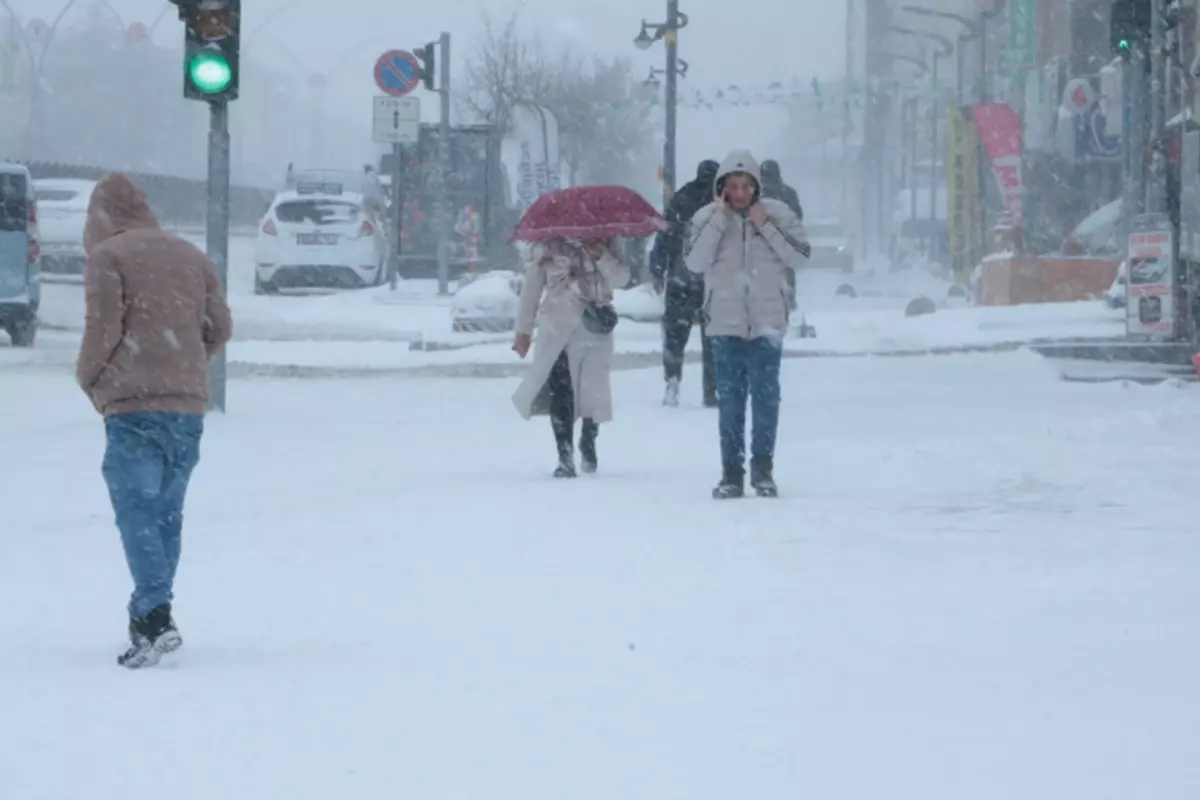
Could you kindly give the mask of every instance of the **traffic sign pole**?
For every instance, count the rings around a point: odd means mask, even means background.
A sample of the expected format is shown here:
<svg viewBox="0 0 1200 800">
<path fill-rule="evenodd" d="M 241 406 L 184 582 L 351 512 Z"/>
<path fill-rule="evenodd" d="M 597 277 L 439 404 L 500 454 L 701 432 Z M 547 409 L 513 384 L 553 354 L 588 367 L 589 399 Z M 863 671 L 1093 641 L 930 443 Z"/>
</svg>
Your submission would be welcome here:
<svg viewBox="0 0 1200 800">
<path fill-rule="evenodd" d="M 395 292 L 398 282 L 402 241 L 402 222 L 404 198 L 403 186 L 404 172 L 403 159 L 405 142 L 418 143 L 420 121 L 419 102 L 413 99 L 401 103 L 399 99 L 412 92 L 421 82 L 421 65 L 415 55 L 405 50 L 391 50 L 381 55 L 376 61 L 374 75 L 377 88 L 389 97 L 375 99 L 374 137 L 377 142 L 391 142 L 393 155 L 391 224 L 393 240 L 388 268 L 390 289 Z"/>
<path fill-rule="evenodd" d="M 391 217 L 392 243 L 388 269 L 390 290 L 394 292 L 397 288 L 402 244 L 402 223 L 404 198 L 403 185 L 404 170 L 403 165 L 404 145 L 397 142 L 393 146 L 393 158 L 391 182 L 392 188 L 392 209 Z"/>
</svg>

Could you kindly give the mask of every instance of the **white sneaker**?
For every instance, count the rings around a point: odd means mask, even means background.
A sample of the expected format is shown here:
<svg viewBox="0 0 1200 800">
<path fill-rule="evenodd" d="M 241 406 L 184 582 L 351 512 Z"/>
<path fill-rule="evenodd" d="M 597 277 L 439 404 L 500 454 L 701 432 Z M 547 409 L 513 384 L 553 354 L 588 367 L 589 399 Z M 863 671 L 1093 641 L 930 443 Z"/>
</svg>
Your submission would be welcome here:
<svg viewBox="0 0 1200 800">
<path fill-rule="evenodd" d="M 663 403 L 664 407 L 678 407 L 679 403 L 680 385 L 680 380 L 677 378 L 671 378 L 667 380 Z"/>
</svg>

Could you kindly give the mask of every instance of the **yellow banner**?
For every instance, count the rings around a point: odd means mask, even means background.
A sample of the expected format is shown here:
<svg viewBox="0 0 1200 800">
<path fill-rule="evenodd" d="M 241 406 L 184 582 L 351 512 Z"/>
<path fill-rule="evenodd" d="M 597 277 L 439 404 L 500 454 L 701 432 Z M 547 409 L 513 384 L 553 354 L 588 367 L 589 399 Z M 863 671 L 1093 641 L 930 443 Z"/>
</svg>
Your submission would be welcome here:
<svg viewBox="0 0 1200 800">
<path fill-rule="evenodd" d="M 978 239 L 977 210 L 979 190 L 978 176 L 977 147 L 971 124 L 961 108 L 950 108 L 947 121 L 946 153 L 947 227 L 950 265 L 959 281 L 966 283 L 978 257 Z"/>
</svg>

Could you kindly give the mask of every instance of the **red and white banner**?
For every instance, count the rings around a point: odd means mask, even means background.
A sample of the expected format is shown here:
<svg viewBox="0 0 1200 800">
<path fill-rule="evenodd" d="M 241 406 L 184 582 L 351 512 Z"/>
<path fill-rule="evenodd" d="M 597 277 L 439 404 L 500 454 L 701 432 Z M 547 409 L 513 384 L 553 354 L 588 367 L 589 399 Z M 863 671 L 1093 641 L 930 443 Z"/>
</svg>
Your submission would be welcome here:
<svg viewBox="0 0 1200 800">
<path fill-rule="evenodd" d="M 988 155 L 1006 209 L 1012 217 L 1015 225 L 1020 225 L 1023 218 L 1022 214 L 1023 184 L 1021 165 L 1022 142 L 1021 123 L 1014 110 L 1006 104 L 992 103 L 972 106 L 972 114 L 978 133 Z"/>
</svg>

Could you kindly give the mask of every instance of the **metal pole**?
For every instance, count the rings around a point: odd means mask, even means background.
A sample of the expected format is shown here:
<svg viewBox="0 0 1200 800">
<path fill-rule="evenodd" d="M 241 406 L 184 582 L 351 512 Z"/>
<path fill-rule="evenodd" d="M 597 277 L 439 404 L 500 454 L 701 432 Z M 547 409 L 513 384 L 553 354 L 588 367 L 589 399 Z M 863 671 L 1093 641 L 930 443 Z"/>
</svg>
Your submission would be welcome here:
<svg viewBox="0 0 1200 800">
<path fill-rule="evenodd" d="M 981 15 L 980 30 L 980 80 L 979 91 L 981 104 L 989 102 L 988 69 L 988 36 L 987 23 L 989 18 L 985 15 Z"/>
<path fill-rule="evenodd" d="M 403 189 L 403 145 L 396 143 L 393 147 L 393 158 L 391 182 L 392 190 L 391 224 L 392 244 L 388 266 L 390 291 L 396 291 L 399 275 L 402 240 L 402 229 L 404 194 Z"/>
<path fill-rule="evenodd" d="M 1152 26 L 1150 61 L 1150 143 L 1155 150 L 1161 146 L 1165 135 L 1166 109 L 1166 96 L 1164 79 L 1165 19 L 1164 0 L 1151 0 Z M 1147 213 L 1167 213 L 1164 159 L 1157 156 L 1153 159 L 1151 180 L 1148 187 Z"/>
<path fill-rule="evenodd" d="M 1136 102 L 1134 85 L 1136 68 L 1128 59 L 1121 64 L 1122 82 L 1122 210 L 1120 228 L 1121 242 L 1126 244 L 1132 218 L 1138 205 L 1134 163 L 1136 135 L 1134 131 Z"/>
<path fill-rule="evenodd" d="M 663 161 L 663 178 L 664 210 L 674 195 L 676 185 L 676 155 L 678 39 L 679 11 L 677 0 L 668 0 L 666 28 L 664 34 L 666 49 L 665 99 L 666 107 L 666 125 Z"/>
<path fill-rule="evenodd" d="M 912 100 L 912 109 L 910 117 L 910 132 L 912 185 L 910 189 L 910 219 L 914 224 L 917 219 L 917 189 L 919 182 L 917 166 L 919 153 L 918 148 L 920 108 L 920 101 L 919 96 L 914 96 Z"/>
<path fill-rule="evenodd" d="M 932 259 L 937 251 L 938 241 L 936 234 L 937 223 L 936 216 L 938 148 L 938 127 L 940 110 L 939 95 L 940 88 L 939 84 L 938 71 L 940 57 L 936 52 L 933 56 L 932 82 L 933 92 L 931 119 L 930 199 L 929 207 L 930 237 L 928 251 L 928 256 Z"/>
<path fill-rule="evenodd" d="M 1146 55 L 1140 48 L 1131 53 L 1131 61 L 1127 68 L 1129 72 L 1130 79 L 1125 89 L 1128 93 L 1131 122 L 1122 134 L 1129 137 L 1130 161 L 1129 191 L 1132 202 L 1130 208 L 1123 210 L 1128 218 L 1145 213 L 1147 196 L 1146 149 L 1148 132 L 1146 128 L 1148 91 Z"/>
<path fill-rule="evenodd" d="M 224 100 L 210 103 L 210 125 L 208 163 L 208 186 L 206 224 L 206 251 L 216 269 L 223 294 L 228 295 L 228 249 L 229 227 L 230 171 L 230 148 L 228 104 Z M 210 408 L 224 412 L 226 408 L 226 352 L 223 347 L 209 362 L 210 392 Z"/>
<path fill-rule="evenodd" d="M 440 119 L 438 167 L 438 226 L 438 294 L 444 296 L 449 294 L 449 264 L 451 229 L 451 210 L 446 178 L 451 168 L 450 144 L 451 128 L 451 82 L 450 33 L 442 32 L 439 42 L 441 82 L 440 93 Z"/>
<path fill-rule="evenodd" d="M 964 73 L 964 67 L 963 50 L 964 38 L 959 36 L 956 53 L 957 57 L 956 72 L 957 102 L 957 106 L 961 109 L 964 103 L 964 89 L 963 85 Z"/>
</svg>

